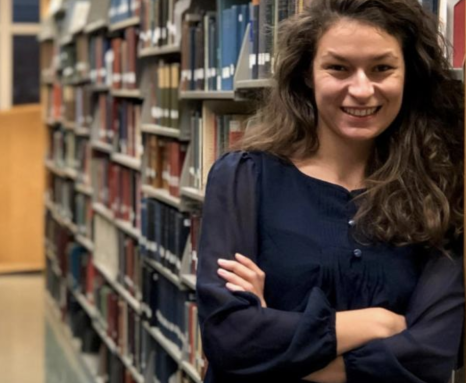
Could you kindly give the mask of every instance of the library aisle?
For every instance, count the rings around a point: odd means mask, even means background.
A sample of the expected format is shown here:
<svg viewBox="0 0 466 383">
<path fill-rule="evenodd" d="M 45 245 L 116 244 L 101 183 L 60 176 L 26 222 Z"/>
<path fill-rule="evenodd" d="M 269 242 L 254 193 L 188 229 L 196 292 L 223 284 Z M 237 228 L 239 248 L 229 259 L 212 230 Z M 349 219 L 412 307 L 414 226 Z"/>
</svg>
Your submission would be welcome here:
<svg viewBox="0 0 466 383">
<path fill-rule="evenodd" d="M 5 383 L 83 383 L 88 382 L 81 369 L 77 364 L 73 349 L 67 339 L 63 326 L 59 323 L 57 318 L 46 299 L 44 277 L 40 274 L 0 276 L 0 305 L 3 309 L 0 315 L 0 382 Z"/>
</svg>

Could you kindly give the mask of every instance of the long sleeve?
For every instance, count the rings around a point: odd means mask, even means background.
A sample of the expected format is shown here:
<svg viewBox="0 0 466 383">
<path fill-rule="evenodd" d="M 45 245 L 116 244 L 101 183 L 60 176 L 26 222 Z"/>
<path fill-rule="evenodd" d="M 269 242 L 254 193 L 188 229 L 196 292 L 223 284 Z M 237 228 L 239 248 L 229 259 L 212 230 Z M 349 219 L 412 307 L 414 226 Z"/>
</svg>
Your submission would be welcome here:
<svg viewBox="0 0 466 383">
<path fill-rule="evenodd" d="M 208 179 L 199 247 L 199 259 L 197 283 L 197 295 L 204 352 L 218 381 L 250 382 L 291 382 L 322 368 L 336 357 L 335 312 L 330 306 L 324 293 L 315 287 L 311 292 L 304 312 L 289 312 L 261 307 L 259 299 L 251 293 L 227 291 L 224 280 L 217 276 L 217 258 L 233 258 L 234 252 L 239 252 L 257 262 L 259 250 L 259 179 L 260 167 L 249 153 L 232 152 L 221 158 L 214 164 Z"/>
<path fill-rule="evenodd" d="M 442 255 L 437 255 L 428 260 L 411 299 L 406 316 L 408 328 L 403 332 L 392 337 L 371 342 L 344 355 L 347 377 L 347 383 L 447 383 L 454 368 L 462 334 L 464 311 L 464 290 L 462 256 L 450 259 Z"/>
</svg>

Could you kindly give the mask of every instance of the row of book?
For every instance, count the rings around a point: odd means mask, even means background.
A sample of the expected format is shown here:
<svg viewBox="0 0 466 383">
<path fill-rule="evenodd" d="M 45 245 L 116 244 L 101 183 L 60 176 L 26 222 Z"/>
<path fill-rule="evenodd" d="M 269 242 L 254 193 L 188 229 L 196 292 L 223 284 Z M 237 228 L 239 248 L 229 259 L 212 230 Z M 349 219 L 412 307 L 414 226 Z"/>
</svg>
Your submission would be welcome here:
<svg viewBox="0 0 466 383">
<path fill-rule="evenodd" d="M 145 308 L 145 314 L 148 320 L 150 326 L 159 330 L 164 338 L 168 340 L 178 351 L 181 354 L 185 347 L 187 340 L 187 324 L 185 316 L 185 302 L 189 301 L 193 301 L 195 297 L 192 291 L 181 289 L 170 281 L 163 275 L 154 270 L 149 266 L 145 265 L 143 271 L 143 304 Z"/>
<path fill-rule="evenodd" d="M 60 168 L 75 168 L 77 164 L 76 163 L 75 138 L 72 132 L 63 128 L 63 126 L 59 126 L 58 128 L 49 130 L 48 134 L 49 154 L 48 159 L 54 163 L 55 167 Z"/>
<path fill-rule="evenodd" d="M 60 51 L 59 60 L 60 58 L 58 70 L 60 70 L 62 75 L 63 79 L 67 82 L 71 81 L 76 78 L 76 74 L 77 72 L 76 68 L 77 58 L 76 45 L 72 44 L 61 46 Z"/>
<path fill-rule="evenodd" d="M 111 58 L 113 59 L 111 76 L 112 78 L 112 89 L 135 89 L 137 85 L 137 77 L 136 79 L 137 69 L 136 67 L 137 59 L 138 35 L 135 27 L 129 27 L 123 30 L 124 37 L 116 37 L 111 40 L 112 53 Z"/>
<path fill-rule="evenodd" d="M 134 158 L 139 159 L 142 153 L 141 134 L 141 124 L 140 120 L 141 114 L 141 107 L 140 103 L 113 97 L 109 94 L 101 93 L 98 96 L 98 107 L 96 111 L 91 133 L 92 138 L 94 142 L 101 142 L 110 146 L 116 152 L 128 155 Z"/>
<path fill-rule="evenodd" d="M 142 200 L 142 206 L 141 249 L 141 253 L 146 257 L 152 259 L 159 264 L 176 275 L 180 275 L 182 258 L 184 254 L 190 232 L 191 224 L 189 215 L 179 211 L 173 207 L 153 199 L 148 198 Z"/>
<path fill-rule="evenodd" d="M 120 35 L 113 38 L 108 37 L 102 33 L 93 34 L 89 36 L 88 41 L 89 71 L 89 78 L 92 84 L 97 85 L 104 85 L 110 88 L 117 89 L 136 89 L 139 82 L 137 78 L 138 71 L 137 64 L 137 51 L 139 43 L 138 33 L 135 27 L 128 27 L 123 30 Z"/>
<path fill-rule="evenodd" d="M 198 309 L 196 303 L 187 301 L 185 305 L 186 340 L 186 346 L 184 351 L 185 355 L 185 358 L 194 368 L 200 376 L 204 376 L 207 369 L 207 361 L 203 352 L 201 335 L 198 316 Z"/>
<path fill-rule="evenodd" d="M 124 299 L 106 283 L 102 281 L 102 284 L 97 286 L 95 290 L 95 305 L 100 317 L 99 322 L 104 328 L 108 337 L 113 340 L 122 355 L 130 360 L 136 369 L 140 370 L 140 337 L 138 336 L 140 332 L 141 320 L 139 316 Z"/>
<path fill-rule="evenodd" d="M 91 92 L 89 86 L 63 86 L 63 100 L 64 108 L 62 117 L 64 121 L 74 123 L 78 127 L 89 127 L 92 121 L 91 108 Z"/>
<path fill-rule="evenodd" d="M 69 257 L 67 253 L 69 249 L 68 246 L 70 244 L 73 237 L 68 228 L 58 223 L 54 218 L 50 211 L 47 211 L 45 219 L 45 231 L 47 247 L 47 251 L 48 255 L 52 254 L 55 259 L 60 270 L 68 270 Z"/>
<path fill-rule="evenodd" d="M 68 248 L 67 269 L 61 269 L 66 270 L 66 274 L 62 273 L 71 277 L 69 282 L 71 288 L 75 289 L 81 293 L 90 303 L 94 304 L 94 295 L 96 272 L 93 263 L 91 253 L 81 245 L 74 242 L 70 242 Z"/>
<path fill-rule="evenodd" d="M 49 174 L 47 179 L 49 199 L 51 203 L 55 206 L 55 208 L 63 218 L 70 221 L 74 221 L 75 219 L 74 213 L 75 209 L 75 200 L 76 194 L 74 188 L 74 182 L 69 179 Z"/>
<path fill-rule="evenodd" d="M 179 46 L 181 38 L 179 29 L 183 15 L 191 5 L 191 0 L 178 1 L 174 0 L 141 0 L 140 31 L 141 47 L 145 48 L 153 46 Z"/>
<path fill-rule="evenodd" d="M 141 125 L 140 121 L 141 111 L 141 106 L 132 102 L 124 100 L 116 100 L 117 116 L 117 120 L 113 122 L 114 128 L 116 126 L 114 137 L 114 147 L 117 152 L 130 156 L 137 159 L 140 159 L 142 154 L 141 131 L 140 132 Z"/>
<path fill-rule="evenodd" d="M 46 88 L 44 96 L 45 104 L 45 119 L 48 121 L 53 121 L 53 122 L 61 120 L 64 113 L 63 94 L 62 86 L 59 82 L 54 82 L 52 86 Z"/>
<path fill-rule="evenodd" d="M 180 90 L 184 91 L 193 90 L 200 90 L 204 91 L 221 89 L 222 83 L 217 75 L 219 73 L 217 49 L 218 49 L 218 29 L 216 16 L 216 12 L 209 12 L 203 16 L 196 14 L 187 14 L 183 21 L 182 29 L 181 62 L 181 69 Z"/>
<path fill-rule="evenodd" d="M 78 81 L 84 81 L 88 79 L 89 73 L 89 54 L 87 37 L 82 35 L 78 35 L 74 44 L 61 44 L 59 48 L 54 48 L 54 52 L 59 52 L 58 59 L 51 62 L 50 64 L 53 71 L 60 71 L 63 78 L 67 83 L 72 83 Z M 58 67 L 54 67 L 55 64 Z"/>
<path fill-rule="evenodd" d="M 75 149 L 76 147 L 76 161 L 77 181 L 80 185 L 87 186 L 91 186 L 91 174 L 92 152 L 92 147 L 89 139 L 76 136 Z"/>
<path fill-rule="evenodd" d="M 142 261 L 140 253 L 138 240 L 133 237 L 119 230 L 118 235 L 118 252 L 119 264 L 117 277 L 117 281 L 133 296 L 138 300 L 140 300 L 142 296 L 142 267 L 141 263 Z"/>
<path fill-rule="evenodd" d="M 193 382 L 187 375 L 179 371 L 179 361 L 173 360 L 142 326 L 143 320 L 147 320 L 150 327 L 158 329 L 164 338 L 176 346 L 183 358 L 194 366 L 200 373 L 206 362 L 202 357 L 198 327 L 194 305 L 185 302 L 192 302 L 194 297 L 193 293 L 179 288 L 145 263 L 140 264 L 142 301 L 150 309 L 141 316 L 107 282 L 108 274 L 103 275 L 93 265 L 93 257 L 87 250 L 73 241 L 73 237 L 66 227 L 62 227 L 49 216 L 46 221 L 47 242 L 57 258 L 60 272 L 58 276 L 50 263 L 47 269 L 47 288 L 54 291 L 53 295 L 62 309 L 63 317 L 81 321 L 82 317 L 80 305 L 74 298 L 74 294 L 69 294 L 70 290 L 81 294 L 90 306 L 95 306 L 99 314 L 96 319 L 88 319 L 86 330 L 98 326 L 114 343 L 117 349 L 107 350 L 104 357 L 101 348 L 97 355 L 100 359 L 99 376 L 112 375 L 111 369 L 118 371 L 113 378 L 115 382 L 126 382 L 130 375 L 123 365 L 115 366 L 108 366 L 108 358 L 118 354 L 118 359 L 125 358 L 138 372 L 146 377 L 154 376 L 161 382 L 168 382 L 167 378 L 173 376 L 179 381 Z M 125 263 L 124 277 L 118 276 L 116 280 L 126 280 L 130 270 L 138 267 L 134 263 L 120 260 L 120 264 Z M 85 327 L 72 325 L 79 337 Z M 128 238 L 122 236 L 120 243 L 124 244 Z M 157 366 L 157 360 L 164 360 L 163 364 Z M 96 245 L 96 253 L 101 250 Z M 100 219 L 96 216 L 96 225 Z M 106 361 L 102 365 L 102 357 Z M 47 262 L 51 262 L 50 256 Z"/>
<path fill-rule="evenodd" d="M 104 85 L 110 87 L 112 86 L 112 79 L 111 75 L 113 66 L 111 44 L 111 40 L 101 33 L 93 34 L 89 36 L 88 44 L 89 54 L 89 74 L 90 82 L 94 85 Z"/>
<path fill-rule="evenodd" d="M 91 197 L 80 193 L 76 193 L 75 197 L 74 220 L 77 226 L 78 233 L 83 236 L 87 238 L 92 238 L 92 222 L 93 214 L 92 201 Z"/>
<path fill-rule="evenodd" d="M 179 120 L 180 106 L 178 94 L 179 87 L 180 63 L 165 64 L 162 62 L 150 69 L 150 88 L 149 99 L 150 117 L 147 122 L 160 126 L 179 129 Z"/>
<path fill-rule="evenodd" d="M 143 167 L 144 183 L 156 189 L 166 189 L 171 196 L 179 197 L 182 172 L 185 160 L 189 160 L 189 186 L 202 190 L 205 185 L 208 173 L 213 162 L 229 149 L 233 148 L 245 131 L 248 115 L 217 114 L 208 107 L 204 107 L 202 115 L 196 110 L 191 113 L 191 156 L 187 157 L 187 143 L 150 134 L 144 135 L 144 144 L 140 144 L 141 136 L 139 115 L 141 105 L 100 94 L 99 99 L 101 118 L 99 138 L 92 141 L 107 142 L 116 153 L 122 153 L 136 159 L 140 158 L 144 150 Z M 62 129 L 49 130 L 53 137 L 50 146 L 55 166 L 77 169 L 85 175 L 89 173 L 89 145 L 87 140 L 76 138 L 72 132 Z M 98 172 L 93 176 L 98 190 L 97 201 L 109 207 L 115 201 L 110 201 L 111 181 L 119 177 L 120 167 L 111 161 L 108 155 L 95 153 L 92 159 L 91 173 Z M 131 197 L 123 195 L 121 200 L 134 199 L 134 191 L 130 191 Z M 132 182 L 114 181 L 122 185 L 122 194 L 126 185 Z M 92 132 L 93 137 L 97 136 L 94 125 Z M 114 206 L 116 216 L 121 213 Z M 126 173 L 124 167 L 122 173 Z"/>
<path fill-rule="evenodd" d="M 114 24 L 134 17 L 139 17 L 140 13 L 140 4 L 141 0 L 110 0 L 110 4 L 108 14 L 110 24 Z"/>
<path fill-rule="evenodd" d="M 202 115 L 194 111 L 191 120 L 191 141 L 192 147 L 191 156 L 189 163 L 190 186 L 202 190 L 206 185 L 208 173 L 214 161 L 231 148 L 240 140 L 244 133 L 248 116 L 242 115 L 217 114 L 209 108 L 204 105 Z"/>
<path fill-rule="evenodd" d="M 187 144 L 179 141 L 160 137 L 155 135 L 145 135 L 144 144 L 144 168 L 143 172 L 144 176 L 144 184 L 148 185 L 156 189 L 166 189 L 171 196 L 179 197 L 180 193 L 181 179 L 182 171 L 186 157 L 187 151 Z"/>
<path fill-rule="evenodd" d="M 93 157 L 92 162 L 92 183 L 94 191 L 94 200 L 110 210 L 113 217 L 128 223 L 131 227 L 140 228 L 140 192 L 141 188 L 140 179 L 140 174 L 133 170 L 112 162 L 106 154 L 100 154 Z"/>
<path fill-rule="evenodd" d="M 107 347 L 104 342 L 101 347 L 98 355 L 99 361 L 98 376 L 103 377 L 105 382 L 112 383 L 136 383 L 137 381 L 131 373 L 125 366 L 119 356 Z"/>
</svg>

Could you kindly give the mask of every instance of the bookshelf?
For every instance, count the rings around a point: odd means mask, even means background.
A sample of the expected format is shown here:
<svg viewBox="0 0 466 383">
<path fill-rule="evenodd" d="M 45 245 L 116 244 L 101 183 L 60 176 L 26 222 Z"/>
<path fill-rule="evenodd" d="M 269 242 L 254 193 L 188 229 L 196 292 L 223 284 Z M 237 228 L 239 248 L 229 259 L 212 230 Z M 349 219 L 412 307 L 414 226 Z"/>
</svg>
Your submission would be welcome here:
<svg viewBox="0 0 466 383">
<path fill-rule="evenodd" d="M 53 307 L 69 323 L 72 317 L 85 318 L 91 330 L 92 351 L 99 362 L 94 381 L 125 382 L 158 382 L 200 383 L 205 369 L 194 298 L 196 283 L 197 247 L 208 172 L 214 161 L 241 136 L 254 109 L 254 100 L 274 84 L 270 77 L 274 43 L 274 35 L 264 33 L 256 19 L 261 7 L 246 0 L 101 0 L 97 1 L 71 0 L 65 3 L 53 1 L 39 38 L 42 45 L 42 91 L 49 148 L 45 164 L 48 171 L 48 188 L 46 201 L 47 285 Z M 463 70 L 455 69 L 455 78 L 463 78 Z M 154 366 L 162 364 L 167 367 L 162 371 Z"/>
</svg>

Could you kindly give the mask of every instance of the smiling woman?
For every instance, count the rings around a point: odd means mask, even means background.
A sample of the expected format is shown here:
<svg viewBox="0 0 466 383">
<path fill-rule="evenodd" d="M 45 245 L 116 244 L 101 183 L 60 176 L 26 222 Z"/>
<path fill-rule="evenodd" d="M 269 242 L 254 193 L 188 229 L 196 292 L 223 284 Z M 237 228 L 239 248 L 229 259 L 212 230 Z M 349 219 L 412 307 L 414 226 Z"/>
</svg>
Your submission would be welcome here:
<svg viewBox="0 0 466 383">
<path fill-rule="evenodd" d="M 322 383 L 446 383 L 457 361 L 464 311 L 463 261 L 457 246 L 462 244 L 463 222 L 463 114 L 461 86 L 451 78 L 433 17 L 415 0 L 313 0 L 309 9 L 281 24 L 273 86 L 253 126 L 247 130 L 239 151 L 230 152 L 217 161 L 209 174 L 200 243 L 197 290 L 203 345 L 210 364 L 205 383 L 317 382 Z"/>
<path fill-rule="evenodd" d="M 371 25 L 349 19 L 342 19 L 333 26 L 322 36 L 313 62 L 311 86 L 315 89 L 315 99 L 319 117 L 318 132 L 321 149 L 331 140 L 353 140 L 366 141 L 369 151 L 373 140 L 392 124 L 400 110 L 402 102 L 405 76 L 405 67 L 402 49 L 397 38 Z"/>
</svg>

